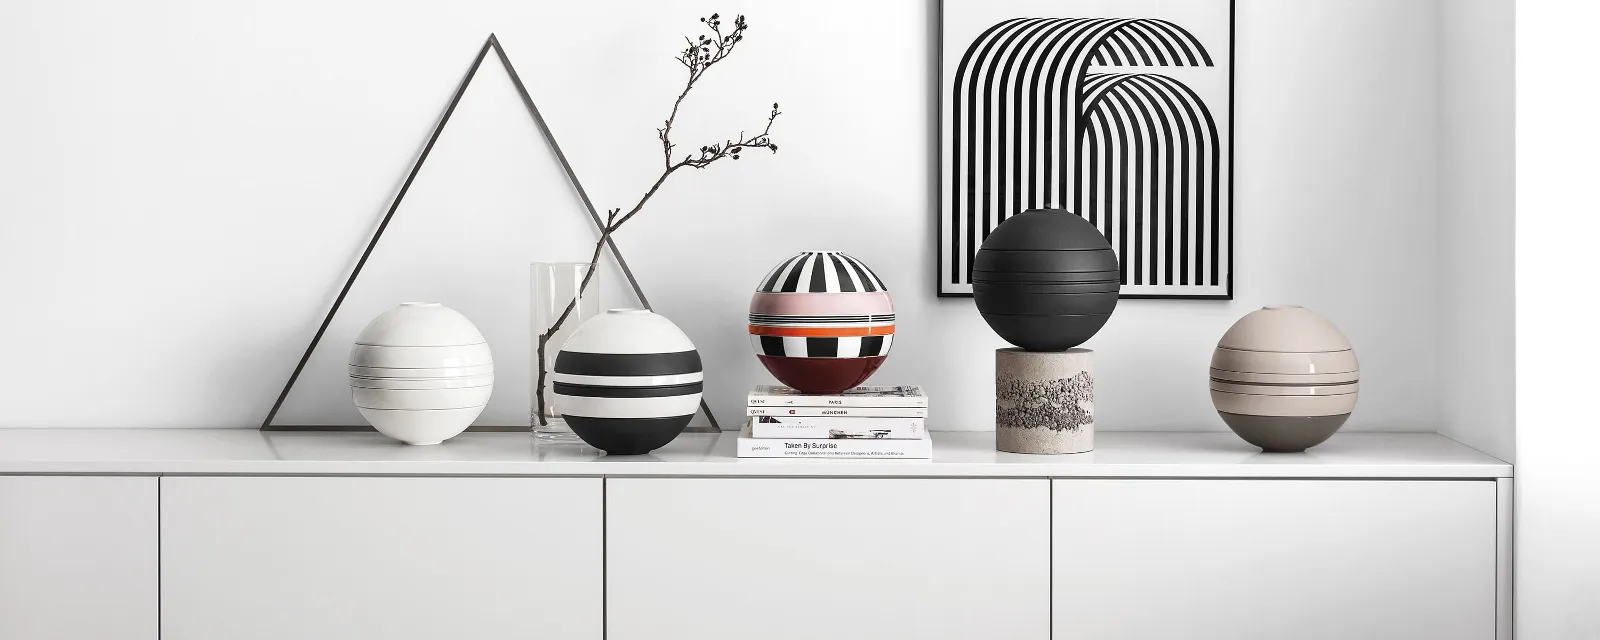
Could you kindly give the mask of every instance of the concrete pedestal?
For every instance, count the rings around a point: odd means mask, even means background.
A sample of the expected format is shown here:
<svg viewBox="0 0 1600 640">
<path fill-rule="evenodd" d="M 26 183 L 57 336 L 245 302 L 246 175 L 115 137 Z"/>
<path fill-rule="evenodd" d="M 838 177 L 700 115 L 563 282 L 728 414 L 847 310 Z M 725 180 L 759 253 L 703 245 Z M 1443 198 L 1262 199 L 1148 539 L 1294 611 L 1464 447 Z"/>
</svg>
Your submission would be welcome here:
<svg viewBox="0 0 1600 640">
<path fill-rule="evenodd" d="M 1094 419 L 1093 406 L 1094 393 L 1093 350 L 1077 348 L 1061 352 L 1030 352 L 1015 348 L 996 350 L 996 449 L 1005 452 L 1039 454 L 1083 453 L 1093 450 Z"/>
</svg>

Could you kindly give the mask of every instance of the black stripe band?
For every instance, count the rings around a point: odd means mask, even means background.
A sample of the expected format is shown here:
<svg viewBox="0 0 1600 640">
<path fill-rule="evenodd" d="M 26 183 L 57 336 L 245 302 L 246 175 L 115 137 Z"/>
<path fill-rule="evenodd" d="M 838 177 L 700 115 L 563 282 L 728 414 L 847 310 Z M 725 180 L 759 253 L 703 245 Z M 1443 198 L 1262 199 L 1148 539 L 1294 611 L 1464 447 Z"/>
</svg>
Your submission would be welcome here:
<svg viewBox="0 0 1600 640">
<path fill-rule="evenodd" d="M 824 293 L 828 291 L 826 284 L 826 275 L 824 262 L 825 258 L 824 254 L 818 253 L 815 257 L 808 287 L 809 292 Z"/>
<path fill-rule="evenodd" d="M 811 253 L 803 254 L 783 281 L 781 287 L 776 291 L 783 292 L 798 292 L 799 280 L 800 276 L 804 269 L 806 262 L 810 259 Z"/>
<path fill-rule="evenodd" d="M 830 261 L 835 271 L 841 292 L 855 292 L 856 288 L 844 265 L 837 255 L 829 254 Z"/>
<path fill-rule="evenodd" d="M 781 264 L 769 274 L 769 277 L 761 289 L 764 292 L 774 292 L 785 269 L 796 260 L 800 256 L 796 256 L 790 258 Z"/>
<path fill-rule="evenodd" d="M 553 382 L 553 389 L 556 394 L 581 397 L 624 398 L 637 398 L 670 397 L 702 393 L 703 383 L 699 382 L 671 385 L 636 387 L 584 385 L 559 382 Z"/>
<path fill-rule="evenodd" d="M 884 339 L 883 336 L 866 336 L 861 339 L 858 355 L 860 357 L 866 357 L 882 355 L 882 351 Z"/>
<path fill-rule="evenodd" d="M 776 356 L 787 356 L 782 337 L 772 336 L 763 335 L 758 337 L 761 347 L 763 355 Z"/>
<path fill-rule="evenodd" d="M 838 351 L 839 342 L 837 338 L 825 338 L 805 337 L 807 348 L 807 356 L 815 358 L 831 358 L 839 356 Z"/>
<path fill-rule="evenodd" d="M 886 290 L 881 280 L 877 279 L 874 273 L 861 262 L 853 257 L 842 253 L 841 257 L 847 262 L 854 266 L 860 275 L 867 292 L 872 292 L 880 290 Z"/>
<path fill-rule="evenodd" d="M 608 354 L 560 351 L 553 370 L 558 373 L 577 375 L 604 376 L 645 376 L 672 375 L 703 372 L 702 362 L 696 350 L 679 352 L 647 354 Z"/>
</svg>

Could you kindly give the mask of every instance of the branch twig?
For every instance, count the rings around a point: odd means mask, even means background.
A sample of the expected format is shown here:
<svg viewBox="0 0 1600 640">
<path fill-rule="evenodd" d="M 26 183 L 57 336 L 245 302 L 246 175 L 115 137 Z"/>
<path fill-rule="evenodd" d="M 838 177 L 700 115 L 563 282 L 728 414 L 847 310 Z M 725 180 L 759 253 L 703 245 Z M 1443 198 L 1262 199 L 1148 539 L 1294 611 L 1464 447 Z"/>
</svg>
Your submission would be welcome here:
<svg viewBox="0 0 1600 640">
<path fill-rule="evenodd" d="M 546 354 L 549 340 L 567 321 L 595 275 L 603 248 L 613 234 L 642 210 L 645 205 L 674 173 L 683 168 L 703 169 L 725 158 L 740 159 L 741 154 L 751 149 L 764 148 L 774 153 L 779 149 L 769 136 L 775 119 L 781 114 L 778 104 L 774 102 L 762 132 L 747 138 L 741 130 L 739 137 L 700 147 L 698 155 L 689 154 L 674 163 L 674 144 L 671 139 L 674 124 L 685 98 L 709 69 L 729 56 L 743 39 L 748 26 L 743 14 L 735 18 L 733 30 L 724 35 L 719 13 L 699 20 L 710 30 L 710 35 L 701 34 L 697 39 L 685 38 L 686 45 L 675 58 L 687 71 L 684 87 L 674 100 L 670 113 L 656 133 L 663 150 L 663 171 L 631 209 L 619 217 L 622 209 L 610 209 L 591 257 L 587 271 L 574 298 L 551 325 L 538 337 L 536 357 L 538 369 L 535 397 L 540 427 L 548 425 L 547 409 L 544 394 L 547 378 Z"/>
</svg>

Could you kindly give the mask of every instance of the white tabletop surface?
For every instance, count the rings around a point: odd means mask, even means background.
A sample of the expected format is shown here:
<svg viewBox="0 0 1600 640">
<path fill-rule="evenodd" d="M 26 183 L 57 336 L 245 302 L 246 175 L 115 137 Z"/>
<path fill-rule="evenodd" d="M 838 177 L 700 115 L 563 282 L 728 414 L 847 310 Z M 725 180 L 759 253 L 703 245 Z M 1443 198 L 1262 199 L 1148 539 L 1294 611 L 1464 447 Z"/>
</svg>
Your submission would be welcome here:
<svg viewBox="0 0 1600 640">
<path fill-rule="evenodd" d="M 1096 450 L 1090 453 L 1046 456 L 1000 453 L 993 448 L 993 432 L 935 432 L 933 460 L 740 460 L 733 455 L 736 434 L 685 434 L 651 455 L 608 457 L 588 447 L 535 445 L 526 433 L 467 433 L 439 445 L 410 447 L 370 432 L 263 432 L 241 429 L 0 429 L 0 474 L 325 475 L 672 476 L 1041 477 L 1436 478 L 1510 478 L 1512 465 L 1433 433 L 1342 433 L 1303 454 L 1266 454 L 1227 432 L 1103 432 L 1096 434 Z"/>
</svg>

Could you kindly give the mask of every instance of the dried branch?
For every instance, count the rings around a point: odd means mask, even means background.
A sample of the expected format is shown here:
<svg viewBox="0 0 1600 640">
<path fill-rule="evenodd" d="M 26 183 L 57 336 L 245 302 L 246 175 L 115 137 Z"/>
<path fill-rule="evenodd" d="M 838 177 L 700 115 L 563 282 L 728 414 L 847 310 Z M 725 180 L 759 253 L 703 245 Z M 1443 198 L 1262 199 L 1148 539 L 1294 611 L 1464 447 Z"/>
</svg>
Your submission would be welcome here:
<svg viewBox="0 0 1600 640">
<path fill-rule="evenodd" d="M 743 39 L 749 25 L 743 15 L 736 16 L 732 31 L 724 34 L 719 13 L 700 19 L 710 32 L 694 38 L 685 38 L 686 45 L 675 58 L 687 71 L 684 86 L 675 99 L 668 117 L 656 131 L 663 150 L 663 171 L 632 208 L 619 217 L 622 209 L 610 209 L 594 249 L 587 272 L 579 287 L 578 296 L 583 294 L 594 277 L 603 248 L 614 233 L 641 211 L 672 174 L 683 168 L 703 169 L 725 158 L 740 159 L 741 154 L 751 149 L 765 148 L 774 153 L 779 149 L 769 136 L 774 122 L 780 113 L 778 104 L 774 102 L 762 132 L 748 137 L 741 131 L 738 137 L 699 147 L 699 154 L 689 154 L 674 163 L 674 145 L 671 138 L 675 122 L 685 98 L 709 69 L 729 56 Z M 543 394 L 547 380 L 546 354 L 548 339 L 561 328 L 576 308 L 577 296 L 538 339 L 536 356 L 539 368 L 535 393 L 539 423 L 542 427 L 547 424 L 545 399 Z"/>
<path fill-rule="evenodd" d="M 699 19 L 711 30 L 711 35 L 700 34 L 697 40 L 685 37 L 686 47 L 680 51 L 675 59 L 688 71 L 684 88 L 675 99 L 670 113 L 662 127 L 657 129 L 658 137 L 662 144 L 664 165 L 671 171 L 674 144 L 670 140 L 672 130 L 682 102 L 705 72 L 731 54 L 739 42 L 743 40 L 748 25 L 743 15 L 736 16 L 733 31 L 725 36 L 722 32 L 720 14 L 714 14 L 708 18 Z"/>
</svg>

